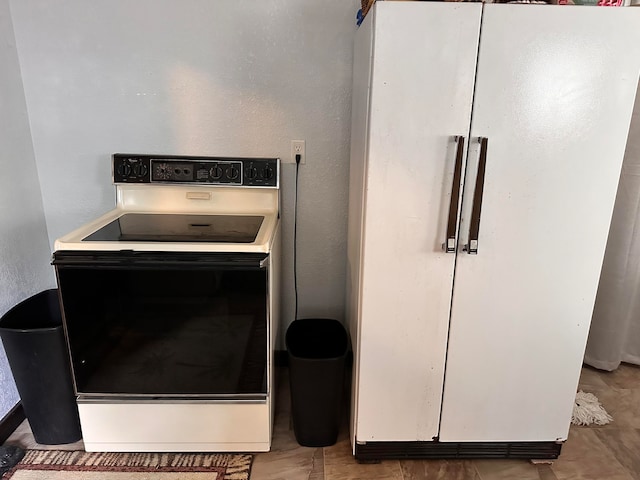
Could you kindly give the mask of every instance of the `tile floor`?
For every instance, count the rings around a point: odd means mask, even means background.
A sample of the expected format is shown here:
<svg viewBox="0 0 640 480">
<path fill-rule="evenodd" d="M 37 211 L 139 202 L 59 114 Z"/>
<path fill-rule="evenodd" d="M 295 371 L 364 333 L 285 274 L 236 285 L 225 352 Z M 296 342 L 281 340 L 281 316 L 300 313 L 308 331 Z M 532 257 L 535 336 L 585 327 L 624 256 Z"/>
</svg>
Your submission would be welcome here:
<svg viewBox="0 0 640 480">
<path fill-rule="evenodd" d="M 280 386 L 272 452 L 256 455 L 252 469 L 251 480 L 432 480 L 440 479 L 457 480 L 640 480 L 640 367 L 623 365 L 617 371 L 609 373 L 584 367 L 579 388 L 596 395 L 615 420 L 610 425 L 598 427 L 572 427 L 560 458 L 551 465 L 533 465 L 526 461 L 510 460 L 438 461 L 385 461 L 378 464 L 359 464 L 352 458 L 346 422 L 336 445 L 323 448 L 305 448 L 297 445 L 291 427 L 287 374 L 284 368 Z M 71 445 L 48 447 L 35 444 L 26 420 L 6 442 L 29 448 L 53 448 L 82 449 L 82 441 Z"/>
</svg>

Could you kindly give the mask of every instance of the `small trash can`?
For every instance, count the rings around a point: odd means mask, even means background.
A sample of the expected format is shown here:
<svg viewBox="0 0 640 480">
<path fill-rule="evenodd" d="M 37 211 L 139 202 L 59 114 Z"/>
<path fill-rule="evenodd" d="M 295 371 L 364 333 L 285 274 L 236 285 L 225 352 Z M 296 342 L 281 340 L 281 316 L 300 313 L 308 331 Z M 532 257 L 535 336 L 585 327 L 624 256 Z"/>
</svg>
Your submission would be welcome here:
<svg viewBox="0 0 640 480">
<path fill-rule="evenodd" d="M 71 443 L 81 440 L 81 434 L 77 406 L 74 394 L 68 352 L 64 337 L 57 289 L 50 289 L 35 295 L 23 301 L 4 314 L 0 320 L 0 335 L 24 410 L 36 442 L 48 445 Z"/>
<path fill-rule="evenodd" d="M 336 443 L 340 424 L 343 399 L 343 388 L 345 364 L 349 341 L 347 332 L 342 324 L 336 319 L 296 319 L 287 329 L 285 340 L 289 362 L 292 417 L 295 436 L 300 445 L 312 447 L 328 446 Z"/>
</svg>

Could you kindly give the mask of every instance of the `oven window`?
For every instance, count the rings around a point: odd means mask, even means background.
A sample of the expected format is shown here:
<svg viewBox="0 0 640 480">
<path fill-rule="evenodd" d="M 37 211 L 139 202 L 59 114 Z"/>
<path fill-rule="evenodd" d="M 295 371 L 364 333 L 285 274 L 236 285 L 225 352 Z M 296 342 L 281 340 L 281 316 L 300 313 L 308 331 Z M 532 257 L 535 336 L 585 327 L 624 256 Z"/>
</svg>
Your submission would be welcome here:
<svg viewBox="0 0 640 480">
<path fill-rule="evenodd" d="M 81 394 L 130 395 L 156 396 L 266 394 L 267 341 L 267 274 L 265 269 L 204 268 L 164 269 L 159 266 L 152 269 L 106 268 L 70 268 L 58 267 L 57 272 L 77 392 Z"/>
</svg>

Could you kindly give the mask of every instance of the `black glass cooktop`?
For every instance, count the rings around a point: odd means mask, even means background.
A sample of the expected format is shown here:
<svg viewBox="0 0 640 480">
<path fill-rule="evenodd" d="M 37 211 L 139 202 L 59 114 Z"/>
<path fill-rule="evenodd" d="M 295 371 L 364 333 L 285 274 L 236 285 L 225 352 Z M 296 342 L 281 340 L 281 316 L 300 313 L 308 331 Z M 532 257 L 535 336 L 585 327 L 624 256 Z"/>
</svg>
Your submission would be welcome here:
<svg viewBox="0 0 640 480">
<path fill-rule="evenodd" d="M 213 242 L 236 243 L 250 243 L 254 241 L 264 218 L 263 216 L 205 215 L 173 214 L 125 214 L 86 237 L 81 241 L 127 241 L 176 242 Z"/>
</svg>

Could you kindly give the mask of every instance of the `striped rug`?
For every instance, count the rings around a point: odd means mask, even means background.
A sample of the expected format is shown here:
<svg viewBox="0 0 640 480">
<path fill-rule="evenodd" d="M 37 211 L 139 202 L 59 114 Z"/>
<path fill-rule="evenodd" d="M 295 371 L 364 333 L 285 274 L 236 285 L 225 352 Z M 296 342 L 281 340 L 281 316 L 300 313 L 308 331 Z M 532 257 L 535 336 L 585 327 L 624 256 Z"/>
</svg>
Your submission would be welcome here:
<svg viewBox="0 0 640 480">
<path fill-rule="evenodd" d="M 4 475 L 1 479 L 22 480 L 248 480 L 251 468 L 252 454 L 206 454 L 156 453 L 89 453 L 82 451 L 29 450 L 19 464 Z"/>
</svg>

